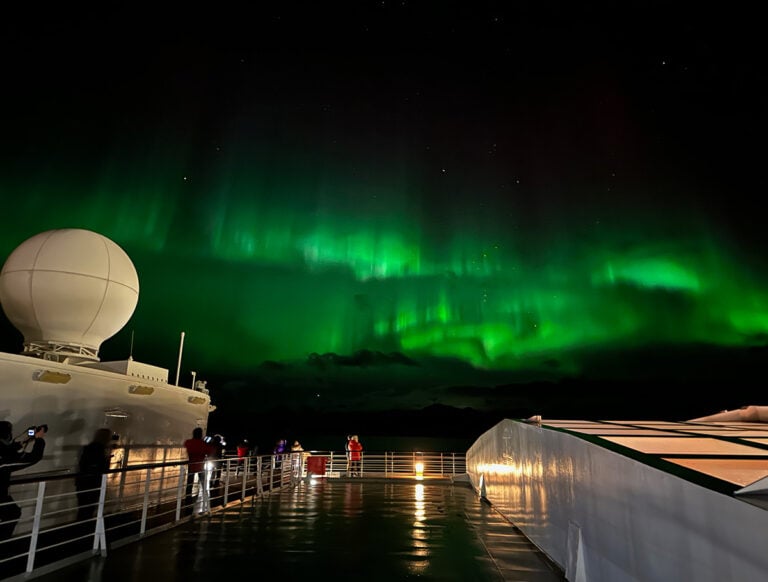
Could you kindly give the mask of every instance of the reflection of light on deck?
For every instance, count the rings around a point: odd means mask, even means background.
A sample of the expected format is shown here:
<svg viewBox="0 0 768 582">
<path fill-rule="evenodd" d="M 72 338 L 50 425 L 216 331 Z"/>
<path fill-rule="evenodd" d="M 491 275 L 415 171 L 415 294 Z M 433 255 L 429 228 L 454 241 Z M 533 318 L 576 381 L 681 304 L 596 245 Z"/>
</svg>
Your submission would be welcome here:
<svg viewBox="0 0 768 582">
<path fill-rule="evenodd" d="M 420 527 L 420 522 L 424 520 L 425 516 L 425 505 L 424 498 L 425 500 L 424 484 L 417 484 L 415 487 L 416 508 L 414 513 L 416 518 L 416 522 L 414 524 L 415 527 Z"/>
<path fill-rule="evenodd" d="M 425 570 L 429 567 L 429 542 L 425 523 L 423 523 L 426 518 L 425 489 L 423 484 L 416 484 L 414 492 L 415 504 L 413 528 L 411 534 L 413 542 L 412 559 L 408 566 L 409 572 L 415 575 L 422 575 Z"/>
</svg>

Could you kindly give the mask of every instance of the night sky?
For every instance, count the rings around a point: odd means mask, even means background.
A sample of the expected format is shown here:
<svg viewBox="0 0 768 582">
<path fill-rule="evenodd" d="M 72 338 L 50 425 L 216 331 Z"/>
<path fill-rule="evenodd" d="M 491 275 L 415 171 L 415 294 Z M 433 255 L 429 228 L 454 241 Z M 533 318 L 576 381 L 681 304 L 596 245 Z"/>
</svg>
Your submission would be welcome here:
<svg viewBox="0 0 768 582">
<path fill-rule="evenodd" d="M 500 415 L 685 418 L 762 401 L 768 339 L 768 280 L 765 217 L 766 70 L 758 18 L 737 8 L 661 3 L 578 4 L 416 2 L 373 2 L 300 4 L 168 14 L 133 12 L 7 16 L 0 21 L 3 119 L 0 158 L 0 196 L 3 202 L 0 257 L 42 229 L 74 227 L 99 231 L 123 247 L 137 266 L 141 287 L 138 308 L 126 328 L 102 346 L 101 359 L 122 359 L 130 353 L 138 360 L 168 367 L 174 380 L 181 330 L 186 332 L 180 383 L 189 385 L 191 369 L 206 380 L 220 409 L 210 417 L 213 426 L 242 421 L 282 406 L 304 417 L 402 409 L 469 409 Z M 23 339 L 2 316 L 1 349 L 19 353 Z"/>
</svg>

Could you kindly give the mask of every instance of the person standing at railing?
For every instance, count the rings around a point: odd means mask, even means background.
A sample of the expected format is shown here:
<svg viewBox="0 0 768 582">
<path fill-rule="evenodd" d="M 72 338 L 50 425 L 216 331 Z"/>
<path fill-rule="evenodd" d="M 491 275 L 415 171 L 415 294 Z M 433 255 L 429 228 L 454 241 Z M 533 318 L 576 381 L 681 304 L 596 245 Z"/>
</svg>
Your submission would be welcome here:
<svg viewBox="0 0 768 582">
<path fill-rule="evenodd" d="M 287 439 L 278 439 L 273 450 L 273 460 L 274 466 L 276 470 L 281 468 L 282 459 L 287 449 Z"/>
<path fill-rule="evenodd" d="M 301 471 L 303 464 L 303 453 L 304 449 L 298 440 L 295 440 L 291 448 L 292 469 L 295 471 Z"/>
<path fill-rule="evenodd" d="M 352 435 L 349 441 L 349 443 L 350 477 L 361 477 L 361 465 L 363 446 L 359 441 L 358 435 Z"/>
<path fill-rule="evenodd" d="M 102 475 L 109 470 L 112 450 L 112 432 L 107 428 L 100 428 L 95 431 L 92 441 L 81 449 L 78 466 L 78 473 L 75 478 L 75 484 L 77 492 L 78 507 L 77 520 L 81 521 L 92 519 L 96 512 L 100 494 Z"/>
<path fill-rule="evenodd" d="M 347 435 L 345 445 L 346 467 L 346 473 L 349 477 L 351 469 L 350 452 L 349 444 L 352 437 L 351 435 Z"/>
<path fill-rule="evenodd" d="M 210 472 L 209 490 L 213 493 L 213 498 L 218 495 L 218 488 L 220 487 L 222 470 L 221 464 L 223 463 L 226 441 L 222 435 L 216 433 L 208 442 L 213 447 L 215 452 L 208 458 L 208 462 L 212 464 Z"/>
<path fill-rule="evenodd" d="M 21 508 L 15 502 L 9 491 L 11 473 L 35 464 L 42 458 L 46 444 L 44 437 L 47 431 L 47 426 L 32 427 L 28 430 L 34 434 L 28 434 L 26 440 L 19 442 L 13 438 L 13 424 L 8 421 L 0 421 L 0 539 L 6 539 L 11 537 L 21 515 Z M 33 444 L 31 451 L 26 451 L 27 446 L 31 440 Z"/>
<path fill-rule="evenodd" d="M 213 461 L 213 469 L 211 469 L 211 489 L 216 489 L 221 483 L 221 465 L 224 461 L 224 449 L 227 445 L 227 441 L 224 440 L 224 437 L 219 434 L 215 434 L 210 440 L 209 443 L 217 452 L 207 460 Z"/>
<path fill-rule="evenodd" d="M 186 488 L 186 509 L 191 512 L 194 508 L 194 498 L 193 493 L 195 480 L 197 480 L 199 487 L 205 488 L 205 462 L 207 457 L 213 457 L 216 453 L 215 448 L 204 441 L 203 436 L 203 431 L 201 427 L 197 427 L 193 430 L 192 437 L 184 442 L 184 446 L 187 452 L 189 461 Z"/>
<path fill-rule="evenodd" d="M 241 470 L 245 471 L 247 469 L 245 465 L 247 457 L 249 457 L 251 453 L 251 449 L 249 441 L 247 439 L 243 439 L 237 446 L 237 463 L 236 475 L 239 475 Z"/>
</svg>

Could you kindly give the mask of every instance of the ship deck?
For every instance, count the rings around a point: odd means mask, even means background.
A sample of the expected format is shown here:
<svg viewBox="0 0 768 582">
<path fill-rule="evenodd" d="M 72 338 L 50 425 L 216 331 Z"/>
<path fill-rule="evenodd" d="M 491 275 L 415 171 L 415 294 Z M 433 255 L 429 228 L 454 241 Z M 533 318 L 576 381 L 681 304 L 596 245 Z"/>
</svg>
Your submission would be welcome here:
<svg viewBox="0 0 768 582">
<path fill-rule="evenodd" d="M 467 485 L 442 479 L 338 479 L 312 478 L 297 485 L 235 503 L 170 529 L 109 551 L 106 557 L 96 556 L 35 577 L 42 582 L 118 580 L 187 580 L 220 579 L 250 572 L 257 577 L 273 574 L 283 579 L 386 580 L 449 580 L 553 582 L 565 580 L 562 572 L 522 534 Z"/>
</svg>

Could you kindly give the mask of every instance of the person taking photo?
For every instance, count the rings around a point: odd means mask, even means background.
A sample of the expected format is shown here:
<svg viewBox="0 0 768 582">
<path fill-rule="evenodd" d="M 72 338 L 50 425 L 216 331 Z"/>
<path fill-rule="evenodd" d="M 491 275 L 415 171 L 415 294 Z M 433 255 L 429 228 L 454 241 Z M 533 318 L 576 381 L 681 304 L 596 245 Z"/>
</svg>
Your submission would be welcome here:
<svg viewBox="0 0 768 582">
<path fill-rule="evenodd" d="M 35 464 L 42 458 L 45 447 L 45 435 L 47 431 L 47 425 L 30 428 L 22 441 L 14 440 L 12 423 L 8 421 L 0 421 L 0 539 L 7 539 L 12 536 L 21 515 L 21 509 L 9 493 L 11 473 Z M 31 450 L 27 450 L 29 443 L 33 443 Z"/>
</svg>

